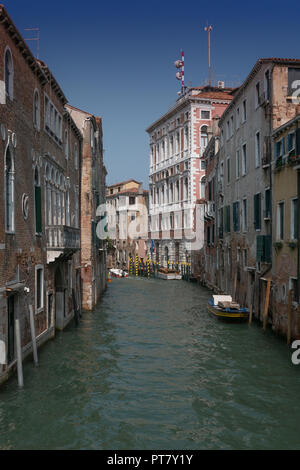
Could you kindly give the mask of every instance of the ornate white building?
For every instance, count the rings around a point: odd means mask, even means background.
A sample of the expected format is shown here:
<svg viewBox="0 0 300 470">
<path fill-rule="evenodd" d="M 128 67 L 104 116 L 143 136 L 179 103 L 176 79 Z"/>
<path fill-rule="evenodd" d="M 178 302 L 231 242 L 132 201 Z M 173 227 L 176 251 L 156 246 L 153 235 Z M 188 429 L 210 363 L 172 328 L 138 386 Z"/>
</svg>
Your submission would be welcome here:
<svg viewBox="0 0 300 470">
<path fill-rule="evenodd" d="M 189 88 L 178 99 L 175 106 L 157 120 L 147 129 L 150 139 L 149 204 L 149 242 L 152 249 L 152 258 L 162 266 L 173 265 L 184 262 L 190 263 L 192 250 L 201 248 L 200 244 L 203 237 L 204 220 L 197 220 L 197 231 L 195 223 L 195 210 L 197 201 L 204 200 L 205 194 L 205 163 L 202 156 L 212 133 L 213 120 L 216 115 L 220 117 L 233 98 L 233 89 L 205 87 Z"/>
</svg>

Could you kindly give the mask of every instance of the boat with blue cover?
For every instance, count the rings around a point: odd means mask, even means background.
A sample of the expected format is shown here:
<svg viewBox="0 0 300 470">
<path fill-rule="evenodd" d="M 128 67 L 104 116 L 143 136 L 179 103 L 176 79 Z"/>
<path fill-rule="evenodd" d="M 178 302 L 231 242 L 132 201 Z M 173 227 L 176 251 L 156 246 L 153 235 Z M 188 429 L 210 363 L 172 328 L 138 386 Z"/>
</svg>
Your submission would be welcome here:
<svg viewBox="0 0 300 470">
<path fill-rule="evenodd" d="M 217 318 L 222 320 L 237 321 L 243 321 L 248 319 L 249 313 L 248 309 L 244 308 L 232 301 L 232 297 L 228 295 L 213 295 L 211 299 L 209 299 L 208 304 L 208 311 L 213 314 Z"/>
</svg>

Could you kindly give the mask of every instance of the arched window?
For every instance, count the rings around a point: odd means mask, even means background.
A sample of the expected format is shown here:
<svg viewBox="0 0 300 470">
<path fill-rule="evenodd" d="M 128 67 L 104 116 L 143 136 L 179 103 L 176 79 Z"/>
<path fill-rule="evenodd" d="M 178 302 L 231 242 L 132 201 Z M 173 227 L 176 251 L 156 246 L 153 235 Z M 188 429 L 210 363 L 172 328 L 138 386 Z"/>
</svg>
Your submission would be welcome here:
<svg viewBox="0 0 300 470">
<path fill-rule="evenodd" d="M 68 134 L 68 130 L 65 130 L 64 139 L 64 144 L 65 158 L 68 159 L 69 153 L 69 149 Z"/>
<path fill-rule="evenodd" d="M 11 52 L 8 48 L 5 53 L 4 65 L 5 83 L 6 96 L 8 96 L 12 101 L 13 97 L 13 64 Z"/>
<path fill-rule="evenodd" d="M 5 228 L 7 232 L 14 232 L 14 168 L 12 155 L 9 147 L 7 147 L 5 158 Z"/>
<path fill-rule="evenodd" d="M 188 198 L 188 178 L 185 178 L 184 185 L 184 199 L 187 200 Z"/>
<path fill-rule="evenodd" d="M 34 127 L 38 130 L 40 130 L 40 98 L 39 93 L 36 89 L 34 93 L 33 108 L 33 119 Z"/>
<path fill-rule="evenodd" d="M 38 168 L 39 167 L 36 167 L 34 173 L 34 178 L 35 198 L 35 230 L 38 234 L 42 233 L 42 211 L 41 206 L 42 208 L 41 199 L 41 195 L 40 176 Z"/>
<path fill-rule="evenodd" d="M 201 155 L 202 155 L 208 143 L 208 127 L 206 126 L 202 126 L 200 132 L 200 149 Z"/>
</svg>

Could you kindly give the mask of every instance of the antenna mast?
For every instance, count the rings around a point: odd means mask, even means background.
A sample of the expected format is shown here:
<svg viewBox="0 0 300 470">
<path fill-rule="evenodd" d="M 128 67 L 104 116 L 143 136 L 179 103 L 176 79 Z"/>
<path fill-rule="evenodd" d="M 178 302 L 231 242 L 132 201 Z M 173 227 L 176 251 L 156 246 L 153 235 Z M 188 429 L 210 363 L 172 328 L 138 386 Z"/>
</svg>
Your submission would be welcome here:
<svg viewBox="0 0 300 470">
<path fill-rule="evenodd" d="M 204 30 L 208 32 L 208 59 L 209 77 L 209 86 L 211 86 L 211 70 L 210 53 L 210 33 L 212 30 L 213 29 L 211 25 L 205 27 Z"/>
<path fill-rule="evenodd" d="M 23 30 L 26 31 L 35 31 L 37 32 L 37 36 L 33 38 L 25 38 L 26 41 L 36 41 L 37 43 L 37 57 L 35 58 L 39 59 L 40 40 L 40 28 L 27 28 Z"/>
<path fill-rule="evenodd" d="M 178 60 L 174 62 L 174 64 L 177 69 L 181 69 L 181 71 L 176 73 L 176 76 L 177 80 L 181 80 L 181 94 L 185 93 L 184 92 L 185 85 L 184 84 L 184 51 L 181 50 L 181 60 Z M 178 92 L 178 95 L 180 95 L 180 92 Z"/>
</svg>

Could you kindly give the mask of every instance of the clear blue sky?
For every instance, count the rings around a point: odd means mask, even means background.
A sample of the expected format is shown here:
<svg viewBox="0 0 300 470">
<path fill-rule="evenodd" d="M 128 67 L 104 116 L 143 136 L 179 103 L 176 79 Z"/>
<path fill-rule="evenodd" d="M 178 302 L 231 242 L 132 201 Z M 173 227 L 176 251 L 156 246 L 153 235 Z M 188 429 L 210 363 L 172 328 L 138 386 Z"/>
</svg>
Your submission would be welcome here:
<svg viewBox="0 0 300 470">
<path fill-rule="evenodd" d="M 172 62 L 180 57 L 180 48 L 185 51 L 185 70 L 186 84 L 201 85 L 207 78 L 207 33 L 203 32 L 207 21 L 213 25 L 212 41 L 212 78 L 232 83 L 242 82 L 259 57 L 300 57 L 299 1 L 281 2 L 265 0 L 248 2 L 219 0 L 211 2 L 196 0 L 99 1 L 55 0 L 49 1 L 0 0 L 5 6 L 24 38 L 33 33 L 23 32 L 24 28 L 37 27 L 41 28 L 40 58 L 48 64 L 71 104 L 103 117 L 105 161 L 108 171 L 108 184 L 132 177 L 144 182 L 144 187 L 148 188 L 148 137 L 144 129 L 175 103 L 180 84 L 175 77 L 176 70 Z M 29 45 L 35 54 L 35 45 L 32 41 Z"/>
</svg>

